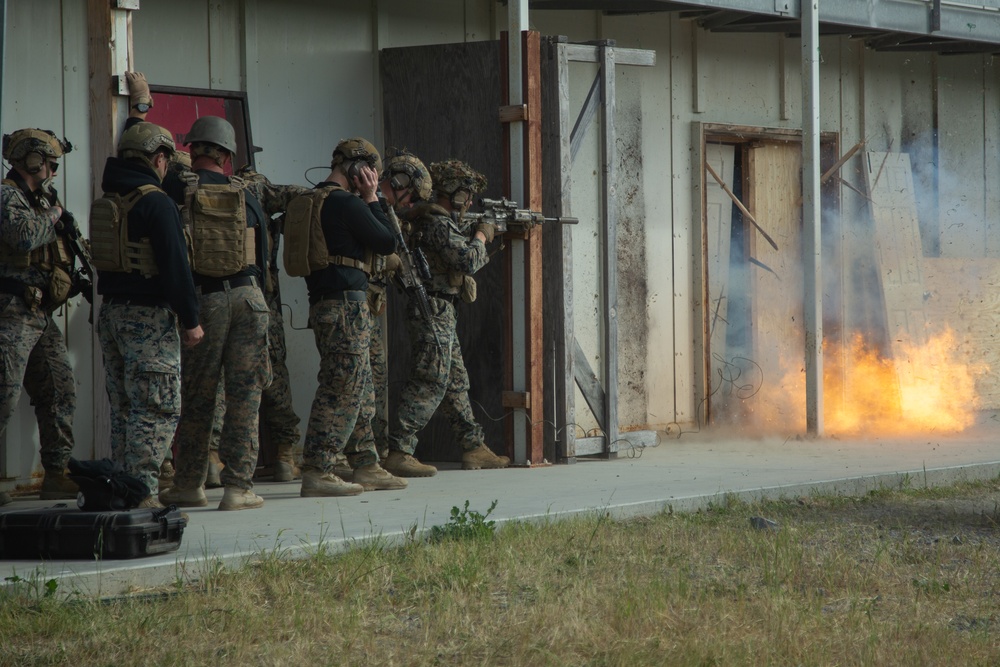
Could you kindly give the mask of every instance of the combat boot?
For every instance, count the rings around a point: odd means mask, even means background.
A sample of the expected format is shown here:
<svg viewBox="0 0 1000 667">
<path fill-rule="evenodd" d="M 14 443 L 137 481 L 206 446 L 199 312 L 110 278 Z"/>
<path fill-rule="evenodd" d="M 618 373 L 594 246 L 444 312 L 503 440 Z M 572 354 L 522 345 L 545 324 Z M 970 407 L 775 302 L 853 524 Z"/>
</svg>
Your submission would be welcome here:
<svg viewBox="0 0 1000 667">
<path fill-rule="evenodd" d="M 67 477 L 64 471 L 58 471 L 46 470 L 42 483 L 40 491 L 40 499 L 49 500 L 76 499 L 79 491 L 79 487 Z"/>
<path fill-rule="evenodd" d="M 462 468 L 465 470 L 470 470 L 504 468 L 508 467 L 510 463 L 510 459 L 505 456 L 498 456 L 483 444 L 475 449 L 464 452 L 462 458 Z"/>
<path fill-rule="evenodd" d="M 354 472 L 343 452 L 335 455 L 333 463 L 333 474 L 345 480 L 350 481 L 353 477 Z"/>
<path fill-rule="evenodd" d="M 166 488 L 172 485 L 175 475 L 175 469 L 172 462 L 172 459 L 164 459 L 161 465 L 158 477 L 160 488 Z"/>
<path fill-rule="evenodd" d="M 358 495 L 364 491 L 364 487 L 358 484 L 348 483 L 331 473 L 327 473 L 314 469 L 305 469 L 302 474 L 302 485 L 300 495 L 304 497 L 329 497 Z"/>
<path fill-rule="evenodd" d="M 206 480 L 204 485 L 206 489 L 219 488 L 223 487 L 220 477 L 220 473 L 223 466 L 219 457 L 217 450 L 210 450 Z"/>
<path fill-rule="evenodd" d="M 202 487 L 184 488 L 176 485 L 172 487 L 159 492 L 159 501 L 164 505 L 175 505 L 179 507 L 203 507 L 209 503 Z"/>
<path fill-rule="evenodd" d="M 219 510 L 230 511 L 250 509 L 256 509 L 264 505 L 264 499 L 257 495 L 251 490 L 233 486 L 226 486 L 222 500 L 218 508 Z"/>
<path fill-rule="evenodd" d="M 401 451 L 395 450 L 391 450 L 383 464 L 384 469 L 397 477 L 430 477 L 435 475 L 437 470 L 434 466 L 423 464 L 411 455 Z"/>
<path fill-rule="evenodd" d="M 8 504 L 12 502 L 12 498 L 9 493 L 4 492 L 0 492 L 0 506 Z"/>
<path fill-rule="evenodd" d="M 274 470 L 273 481 L 278 482 L 286 482 L 301 478 L 301 472 L 295 461 L 293 453 L 293 449 L 291 445 L 286 445 L 278 448 Z"/>
<path fill-rule="evenodd" d="M 151 495 L 141 501 L 137 506 L 137 508 L 144 509 L 163 509 L 164 505 L 160 502 L 157 496 Z"/>
<path fill-rule="evenodd" d="M 365 491 L 386 490 L 397 490 L 405 488 L 409 485 L 405 479 L 394 476 L 387 471 L 380 467 L 378 463 L 371 463 L 354 470 L 353 480 L 355 484 L 360 484 Z"/>
</svg>

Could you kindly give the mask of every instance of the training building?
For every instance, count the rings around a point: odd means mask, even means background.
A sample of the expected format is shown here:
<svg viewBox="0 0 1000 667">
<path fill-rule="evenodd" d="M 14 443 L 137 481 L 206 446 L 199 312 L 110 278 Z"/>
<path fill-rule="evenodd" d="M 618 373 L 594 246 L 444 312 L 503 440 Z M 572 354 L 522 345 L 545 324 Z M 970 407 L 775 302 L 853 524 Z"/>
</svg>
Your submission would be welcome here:
<svg viewBox="0 0 1000 667">
<path fill-rule="evenodd" d="M 1000 52 L 1000 4 L 933 0 L 727 0 L 673 2 L 658 0 L 368 0 L 2 0 L 2 130 L 43 127 L 73 141 L 56 185 L 83 226 L 126 112 L 124 70 L 145 72 L 158 103 L 150 117 L 182 137 L 197 114 L 226 115 L 241 131 L 241 157 L 278 184 L 322 181 L 338 140 L 359 134 L 382 146 L 408 147 L 428 162 L 456 156 L 489 176 L 489 197 L 510 196 L 523 207 L 580 220 L 575 224 L 549 223 L 508 237 L 480 278 L 480 299 L 461 314 L 460 329 L 477 412 L 493 448 L 532 466 L 607 455 L 708 424 L 819 434 L 882 415 L 899 424 L 912 394 L 927 395 L 926 369 L 944 367 L 957 373 L 937 382 L 949 414 L 1000 406 L 996 303 L 1000 268 L 1000 76 L 993 54 Z M 58 313 L 76 372 L 78 399 L 75 427 L 78 459 L 104 456 L 107 421 L 99 350 L 86 303 L 78 299 Z M 295 407 L 306 422 L 318 367 L 303 280 L 289 277 L 282 284 Z M 6 486 L 28 482 L 37 465 L 37 430 L 25 396 L 0 444 L 0 477 Z M 389 307 L 390 410 L 408 359 L 395 296 Z M 422 439 L 422 459 L 456 459 L 445 423 L 434 422 Z M 852 401 L 872 394 L 884 402 L 873 408 Z M 864 360 L 877 369 L 871 377 L 856 372 Z"/>
</svg>

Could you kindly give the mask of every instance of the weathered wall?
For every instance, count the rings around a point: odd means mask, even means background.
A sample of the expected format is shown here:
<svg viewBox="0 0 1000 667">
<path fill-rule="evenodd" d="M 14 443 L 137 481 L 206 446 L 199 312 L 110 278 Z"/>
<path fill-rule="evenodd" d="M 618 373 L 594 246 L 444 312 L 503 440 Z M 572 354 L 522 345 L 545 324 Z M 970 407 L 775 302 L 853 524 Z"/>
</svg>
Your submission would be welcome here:
<svg viewBox="0 0 1000 667">
<path fill-rule="evenodd" d="M 656 50 L 658 63 L 652 68 L 618 67 L 619 199 L 623 202 L 620 240 L 620 393 L 622 428 L 694 423 L 698 419 L 703 363 L 696 353 L 702 326 L 701 279 L 700 148 L 691 129 L 697 121 L 779 128 L 798 128 L 801 108 L 800 41 L 777 35 L 711 34 L 669 13 L 605 18 L 594 12 L 531 12 L 531 26 L 544 34 L 565 34 L 572 40 L 615 39 L 619 46 Z M 335 142 L 356 133 L 379 138 L 381 105 L 376 66 L 378 48 L 494 38 L 505 23 L 505 9 L 487 0 L 408 2 L 401 0 L 355 3 L 342 0 L 147 0 L 134 16 L 136 66 L 156 84 L 247 91 L 260 169 L 277 182 L 303 183 L 306 168 L 326 164 Z M 939 57 L 932 54 L 873 53 L 856 40 L 825 37 L 821 43 L 822 130 L 839 134 L 842 152 L 864 139 L 871 150 L 907 150 L 914 164 L 924 254 L 951 258 L 1000 256 L 1000 85 L 996 66 L 988 56 Z M 3 132 L 30 125 L 47 127 L 70 138 L 78 148 L 66 160 L 57 183 L 71 211 L 86 212 L 94 177 L 88 170 L 86 0 L 9 0 L 2 110 Z M 597 230 L 600 122 L 589 130 L 573 169 L 573 213 L 582 219 L 574 234 L 575 331 L 595 370 L 600 370 L 600 251 Z M 830 262 L 846 295 L 860 285 L 858 264 L 872 248 L 866 199 L 841 186 L 841 219 L 827 227 L 846 250 Z M 305 419 L 315 386 L 315 349 L 306 325 L 305 289 L 300 280 L 285 281 L 296 411 Z M 81 457 L 92 453 L 93 340 L 83 307 L 59 315 L 70 345 L 81 391 L 76 430 Z M 597 71 L 593 65 L 571 65 L 571 104 L 578 110 Z M 35 437 L 34 419 L 24 399 L 6 439 L 26 443 Z M 32 448 L 8 452 L 7 463 L 23 477 L 32 468 Z M 846 299 L 836 305 L 843 322 L 863 321 Z M 854 160 L 840 172 L 850 184 L 864 187 Z M 31 52 L 31 69 L 17 66 L 17 55 Z M 943 171 L 933 171 L 935 153 Z"/>
</svg>

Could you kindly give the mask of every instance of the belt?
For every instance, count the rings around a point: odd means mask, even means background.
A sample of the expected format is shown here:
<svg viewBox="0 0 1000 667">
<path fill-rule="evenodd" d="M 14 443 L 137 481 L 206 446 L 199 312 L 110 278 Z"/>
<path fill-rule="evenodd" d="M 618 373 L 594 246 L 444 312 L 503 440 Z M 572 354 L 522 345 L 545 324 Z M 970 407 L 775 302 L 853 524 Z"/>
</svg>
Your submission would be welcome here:
<svg viewBox="0 0 1000 667">
<path fill-rule="evenodd" d="M 452 294 L 441 292 L 428 292 L 428 296 L 442 300 L 447 301 L 453 305 L 457 304 L 460 299 L 460 295 L 456 294 Z"/>
<path fill-rule="evenodd" d="M 201 279 L 198 286 L 202 294 L 219 292 L 246 286 L 258 286 L 258 282 L 256 278 L 252 276 L 242 276 L 224 280 L 214 279 Z"/>
<path fill-rule="evenodd" d="M 149 307 L 154 307 L 169 308 L 167 301 L 163 298 L 150 295 L 118 295 L 114 296 L 108 296 L 103 299 L 103 303 L 107 305 L 127 305 Z"/>
<path fill-rule="evenodd" d="M 316 295 L 311 295 L 309 298 L 310 305 L 314 305 L 318 302 L 335 300 L 340 301 L 352 301 L 361 302 L 367 300 L 367 292 L 358 290 L 340 290 Z"/>
<path fill-rule="evenodd" d="M 2 277 L 4 278 L 0 278 L 0 293 L 4 293 L 21 297 L 23 297 L 27 286 L 26 284 L 20 281 L 10 278 Z"/>
</svg>

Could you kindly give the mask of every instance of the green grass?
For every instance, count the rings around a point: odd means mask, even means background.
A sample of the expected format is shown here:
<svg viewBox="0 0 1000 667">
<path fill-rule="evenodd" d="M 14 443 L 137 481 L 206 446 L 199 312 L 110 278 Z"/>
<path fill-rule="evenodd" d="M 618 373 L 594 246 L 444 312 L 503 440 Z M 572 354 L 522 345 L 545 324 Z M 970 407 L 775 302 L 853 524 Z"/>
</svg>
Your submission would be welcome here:
<svg viewBox="0 0 1000 667">
<path fill-rule="evenodd" d="M 356 665 L 991 665 L 1000 663 L 1000 534 L 997 527 L 1000 480 L 939 489 L 888 488 L 859 497 L 811 497 L 752 504 L 725 497 L 705 511 L 613 522 L 605 512 L 581 519 L 497 525 L 487 519 L 494 508 L 460 508 L 425 541 L 413 538 L 398 546 L 373 538 L 345 552 L 321 549 L 297 561 L 277 547 L 240 570 L 211 567 L 197 581 L 129 597 L 104 601 L 54 594 L 43 573 L 27 576 L 0 596 L 0 665 Z M 777 521 L 778 531 L 752 529 L 752 515 Z"/>
</svg>

